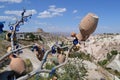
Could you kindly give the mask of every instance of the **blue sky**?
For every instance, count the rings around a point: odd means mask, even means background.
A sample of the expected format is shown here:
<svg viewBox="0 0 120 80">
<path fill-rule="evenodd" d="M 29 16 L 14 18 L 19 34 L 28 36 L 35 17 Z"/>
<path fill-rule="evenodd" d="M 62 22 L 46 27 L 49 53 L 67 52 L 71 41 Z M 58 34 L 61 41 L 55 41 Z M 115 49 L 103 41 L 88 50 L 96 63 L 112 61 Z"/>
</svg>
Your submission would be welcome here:
<svg viewBox="0 0 120 80">
<path fill-rule="evenodd" d="M 99 33 L 110 32 L 119 33 L 120 31 L 120 0 L 0 0 L 0 21 L 6 21 L 4 29 L 9 29 L 8 24 L 9 22 L 14 23 L 16 19 L 19 19 L 21 11 L 22 11 L 24 7 L 27 10 L 26 15 L 29 14 L 33 14 L 32 18 L 24 25 L 20 27 L 20 31 L 36 31 L 37 28 L 42 28 L 44 31 L 49 32 L 70 32 L 74 31 L 75 32 L 79 32 L 79 28 L 78 27 L 81 20 L 84 16 L 90 12 L 94 13 L 99 16 L 99 20 L 97 28 L 95 33 Z"/>
</svg>

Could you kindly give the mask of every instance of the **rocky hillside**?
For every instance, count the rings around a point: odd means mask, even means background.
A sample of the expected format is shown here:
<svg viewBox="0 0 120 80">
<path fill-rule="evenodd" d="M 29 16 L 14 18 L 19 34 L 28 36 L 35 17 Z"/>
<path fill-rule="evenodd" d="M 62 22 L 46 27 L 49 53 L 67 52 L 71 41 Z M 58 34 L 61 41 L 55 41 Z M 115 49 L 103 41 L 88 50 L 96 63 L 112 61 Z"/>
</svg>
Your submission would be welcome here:
<svg viewBox="0 0 120 80">
<path fill-rule="evenodd" d="M 120 35 L 116 34 L 118 35 L 114 34 L 103 34 L 101 35 L 96 35 L 92 36 L 85 42 L 81 42 L 81 47 L 80 51 L 85 52 L 83 53 L 90 54 L 92 56 L 93 62 L 96 62 L 94 63 L 103 67 L 101 68 L 105 70 L 103 72 L 106 74 L 109 74 L 109 76 L 111 75 L 114 77 L 110 79 L 114 79 L 117 75 L 118 78 L 120 78 L 120 64 L 119 66 L 120 60 L 120 42 L 119 38 L 120 40 Z M 106 69 L 107 73 L 105 72 L 104 72 Z M 118 80 L 120 79 L 115 79 Z"/>
<path fill-rule="evenodd" d="M 114 80 L 119 80 L 120 76 L 120 64 L 119 66 L 120 60 L 120 50 L 119 45 L 120 47 L 120 40 L 119 42 L 120 36 L 120 35 L 112 35 L 105 34 L 101 35 L 97 35 L 91 36 L 90 37 L 86 42 L 81 42 L 80 48 L 79 51 L 75 52 L 72 52 L 74 56 L 70 56 L 69 61 L 74 65 L 77 67 L 80 63 L 81 60 L 83 62 L 85 67 L 87 71 L 87 74 L 86 79 L 91 80 L 101 80 L 99 79 L 111 80 L 116 79 Z M 28 41 L 24 40 L 19 40 L 19 43 L 23 45 L 29 45 L 27 44 L 37 43 L 43 45 L 46 49 L 46 50 L 50 48 L 54 43 L 64 41 L 65 44 L 72 43 L 72 38 L 67 38 L 63 36 L 58 36 L 48 33 L 45 32 L 41 30 L 38 30 L 42 32 L 40 32 L 41 40 Z M 35 54 L 28 49 L 24 49 L 22 54 L 19 56 L 22 57 L 24 59 L 30 59 L 31 62 L 33 66 L 33 69 L 35 69 L 39 66 L 40 62 L 40 61 L 37 60 Z M 2 40 L 1 44 L 2 44 L 2 49 L 5 43 L 7 45 L 8 43 L 7 41 L 3 40 Z M 7 44 L 6 43 L 7 42 Z"/>
<path fill-rule="evenodd" d="M 51 33 L 45 32 L 40 28 L 36 31 L 38 32 L 21 32 L 17 34 L 23 33 L 21 34 L 33 33 L 31 34 L 39 36 L 37 40 L 35 40 L 37 39 L 33 40 L 29 41 L 31 40 L 27 41 L 25 37 L 25 39 L 20 39 L 18 40 L 20 44 L 27 45 L 31 43 L 35 43 L 44 44 L 46 47 L 48 45 L 49 46 L 57 42 L 61 42 L 64 41 L 65 43 L 69 40 L 63 35 L 58 35 Z"/>
<path fill-rule="evenodd" d="M 120 39 L 120 35 L 113 35 L 115 34 L 111 35 L 106 35 L 108 34 L 104 35 L 99 35 L 91 36 L 87 41 L 83 43 L 81 41 L 82 45 L 81 43 L 81 49 L 80 50 L 86 53 L 88 53 L 94 56 L 96 60 L 101 60 L 105 58 L 106 58 L 107 54 L 108 53 L 109 53 L 113 50 L 118 50 L 116 51 L 120 52 L 120 47 L 119 49 L 120 44 L 120 40 L 118 39 Z"/>
</svg>

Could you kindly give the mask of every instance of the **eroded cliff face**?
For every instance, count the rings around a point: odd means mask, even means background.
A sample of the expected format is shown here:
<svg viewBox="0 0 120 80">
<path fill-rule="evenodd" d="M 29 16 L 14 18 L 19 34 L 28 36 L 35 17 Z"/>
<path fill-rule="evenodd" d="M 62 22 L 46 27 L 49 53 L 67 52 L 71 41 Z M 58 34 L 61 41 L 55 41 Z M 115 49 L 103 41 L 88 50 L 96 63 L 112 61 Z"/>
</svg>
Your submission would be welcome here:
<svg viewBox="0 0 120 80">
<path fill-rule="evenodd" d="M 110 73 L 106 70 L 105 69 L 100 67 L 101 66 L 98 66 L 97 62 L 103 60 L 107 58 L 107 53 L 111 52 L 113 50 L 118 50 L 116 51 L 120 52 L 120 47 L 119 49 L 120 43 L 120 35 L 96 35 L 94 36 L 90 36 L 90 38 L 86 41 L 85 42 L 81 42 L 80 49 L 80 50 L 76 52 L 78 52 L 82 51 L 86 54 L 89 54 L 93 56 L 93 60 L 92 62 L 87 60 L 82 61 L 84 62 L 84 64 L 88 67 L 86 67 L 88 71 L 88 75 L 87 78 L 92 80 L 94 79 L 98 79 L 98 80 L 102 78 L 106 78 L 106 76 L 110 76 L 108 77 L 112 79 L 110 80 L 113 80 L 115 76 L 117 78 L 116 76 Z M 37 69 L 39 65 L 37 64 L 40 64 L 40 61 L 38 61 L 35 55 L 36 54 L 34 54 L 29 50 L 31 49 L 24 49 L 23 52 L 24 53 L 19 56 L 22 57 L 24 59 L 30 59 L 33 66 L 33 69 Z M 119 55 L 114 55 L 116 56 L 109 61 L 108 62 L 106 66 L 107 68 L 111 68 L 113 70 L 118 70 L 116 71 L 120 72 L 120 64 L 119 66 L 120 60 L 120 55 L 118 54 Z M 49 41 L 46 45 L 50 47 L 51 45 L 55 43 L 56 42 L 52 40 L 50 41 Z M 61 40 L 65 39 L 67 41 L 63 41 L 66 43 L 68 40 L 68 43 L 71 43 L 72 38 L 71 40 L 66 38 L 61 37 Z M 73 60 L 73 65 L 74 63 L 74 58 Z M 96 77 L 94 77 L 94 75 L 95 73 Z M 72 61 L 72 57 L 70 60 Z M 76 60 L 78 61 L 81 59 Z M 107 75 L 104 75 L 105 74 Z"/>
<path fill-rule="evenodd" d="M 97 61 L 100 60 L 102 60 L 106 58 L 107 54 L 108 53 L 109 53 L 113 50 L 117 50 L 119 52 L 120 50 L 119 45 L 120 47 L 120 42 L 119 38 L 120 40 L 120 35 L 96 35 L 94 36 L 90 36 L 90 37 L 87 41 L 83 43 L 81 41 L 82 45 L 81 43 L 81 49 L 79 50 L 89 54 L 93 55 Z"/>
<path fill-rule="evenodd" d="M 116 55 L 114 59 L 107 65 L 107 67 L 113 69 L 114 70 L 118 70 L 116 71 L 120 72 L 120 54 L 119 54 L 117 55 Z"/>
<path fill-rule="evenodd" d="M 120 73 L 120 63 L 119 65 L 120 61 L 120 53 L 119 55 L 120 51 L 120 47 L 119 49 L 120 45 L 120 41 L 119 38 L 120 40 L 120 35 L 114 35 L 116 34 L 108 35 L 108 34 L 106 35 L 102 34 L 104 35 L 100 35 L 90 36 L 90 38 L 85 42 L 81 42 L 81 47 L 80 51 L 84 52 L 86 54 L 90 54 L 93 58 L 94 62 L 98 63 L 98 62 L 106 60 L 106 64 L 103 66 L 108 69 L 106 70 L 111 73 L 109 74 L 111 74 L 112 72 L 113 79 L 115 75 L 113 75 L 113 73 Z M 108 59 L 109 58 L 111 59 Z"/>
</svg>

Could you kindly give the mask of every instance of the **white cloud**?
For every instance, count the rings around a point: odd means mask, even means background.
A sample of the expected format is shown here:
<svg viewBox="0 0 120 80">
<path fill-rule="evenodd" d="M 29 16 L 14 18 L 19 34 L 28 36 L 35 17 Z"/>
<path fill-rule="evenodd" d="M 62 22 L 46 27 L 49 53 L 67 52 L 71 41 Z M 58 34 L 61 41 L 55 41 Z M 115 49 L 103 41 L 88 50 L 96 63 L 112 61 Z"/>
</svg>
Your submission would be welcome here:
<svg viewBox="0 0 120 80">
<path fill-rule="evenodd" d="M 4 21 L 5 20 L 16 20 L 16 18 L 11 16 L 0 16 L 0 20 Z"/>
<path fill-rule="evenodd" d="M 56 12 L 51 13 L 52 16 L 62 16 L 63 14 Z"/>
<path fill-rule="evenodd" d="M 50 5 L 49 8 L 55 8 L 57 6 L 53 5 Z"/>
<path fill-rule="evenodd" d="M 32 14 L 32 15 L 37 14 L 37 11 L 34 9 L 30 9 L 32 10 L 27 10 L 25 14 L 25 15 L 29 15 Z"/>
<path fill-rule="evenodd" d="M 54 5 L 49 6 L 49 10 L 48 8 L 49 11 L 59 13 L 67 11 L 66 10 L 66 8 L 56 8 L 56 6 Z"/>
<path fill-rule="evenodd" d="M 73 13 L 77 13 L 79 11 L 77 10 L 73 10 Z"/>
<path fill-rule="evenodd" d="M 57 16 L 62 16 L 63 14 L 62 13 L 66 11 L 66 8 L 56 8 L 56 6 L 55 5 L 51 5 L 51 7 L 50 5 L 48 9 L 44 11 L 39 13 L 38 18 L 51 18 Z"/>
<path fill-rule="evenodd" d="M 21 0 L 0 0 L 0 2 L 5 2 L 16 3 L 21 3 L 23 1 Z"/>
<path fill-rule="evenodd" d="M 7 14 L 11 14 L 19 16 L 21 15 L 22 11 L 18 11 L 8 10 L 3 13 Z"/>
<path fill-rule="evenodd" d="M 0 8 L 4 8 L 6 6 L 2 5 L 1 4 Z"/>
<path fill-rule="evenodd" d="M 11 14 L 14 15 L 21 16 L 22 11 L 19 11 L 15 10 L 17 11 L 13 10 L 8 10 L 3 13 L 7 14 Z M 26 15 L 28 15 L 32 14 L 33 15 L 37 13 L 37 11 L 33 9 L 31 10 L 26 10 L 25 16 Z"/>
<path fill-rule="evenodd" d="M 48 18 L 52 17 L 51 13 L 47 11 L 44 11 L 40 13 L 39 14 L 38 18 Z"/>
</svg>

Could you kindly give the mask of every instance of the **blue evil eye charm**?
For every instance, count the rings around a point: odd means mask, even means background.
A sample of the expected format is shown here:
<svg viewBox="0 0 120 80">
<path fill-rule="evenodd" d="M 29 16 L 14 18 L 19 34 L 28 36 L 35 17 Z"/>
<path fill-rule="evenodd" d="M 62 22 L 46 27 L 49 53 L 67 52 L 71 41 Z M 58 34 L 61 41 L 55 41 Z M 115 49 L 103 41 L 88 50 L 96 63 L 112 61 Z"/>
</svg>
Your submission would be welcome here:
<svg viewBox="0 0 120 80">
<path fill-rule="evenodd" d="M 19 31 L 19 28 L 16 28 L 16 31 Z"/>
<path fill-rule="evenodd" d="M 44 47 L 43 49 L 42 47 L 42 52 L 45 53 Z"/>
<path fill-rule="evenodd" d="M 0 33 L 4 32 L 3 31 L 4 26 L 3 22 L 0 22 Z"/>
<path fill-rule="evenodd" d="M 17 52 L 20 54 L 24 52 L 21 50 Z"/>
<path fill-rule="evenodd" d="M 79 43 L 79 42 L 77 38 L 73 40 L 73 44 L 76 45 Z"/>
<path fill-rule="evenodd" d="M 52 68 L 51 72 L 49 74 L 51 77 L 56 71 L 56 69 Z"/>
<path fill-rule="evenodd" d="M 31 48 L 32 53 L 34 50 L 34 48 Z"/>
<path fill-rule="evenodd" d="M 19 31 L 20 26 L 17 26 L 16 29 L 16 31 Z"/>
<path fill-rule="evenodd" d="M 37 50 L 35 51 L 39 51 L 39 50 L 38 46 L 36 46 L 32 47 Z"/>
<path fill-rule="evenodd" d="M 13 30 L 14 29 L 13 26 L 10 26 L 10 30 Z"/>
<path fill-rule="evenodd" d="M 35 51 L 33 50 L 39 51 L 39 48 L 37 46 L 33 46 L 31 49 L 31 51 Z"/>
<path fill-rule="evenodd" d="M 55 48 L 56 47 L 52 46 L 52 54 L 55 54 L 56 52 Z"/>
<path fill-rule="evenodd" d="M 24 18 L 24 21 L 27 22 L 29 20 L 26 18 Z"/>
<path fill-rule="evenodd" d="M 29 19 L 31 19 L 31 16 L 29 16 Z"/>
</svg>

